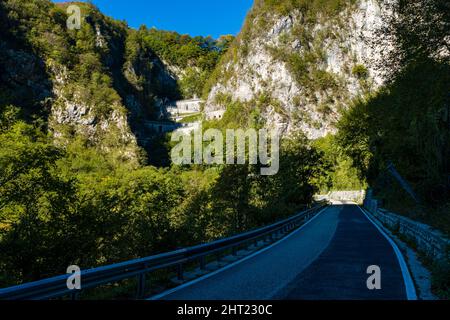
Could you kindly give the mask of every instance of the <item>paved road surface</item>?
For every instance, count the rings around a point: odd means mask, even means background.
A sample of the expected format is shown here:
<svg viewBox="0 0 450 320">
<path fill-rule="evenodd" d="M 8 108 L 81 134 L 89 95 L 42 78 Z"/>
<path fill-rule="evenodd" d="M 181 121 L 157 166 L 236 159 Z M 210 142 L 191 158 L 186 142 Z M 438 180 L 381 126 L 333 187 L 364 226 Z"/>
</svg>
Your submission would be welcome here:
<svg viewBox="0 0 450 320">
<path fill-rule="evenodd" d="M 171 300 L 259 300 L 274 299 L 297 300 L 301 299 L 312 300 L 329 299 L 333 300 L 348 299 L 389 299 L 402 300 L 407 299 L 405 283 L 399 261 L 391 244 L 369 220 L 356 205 L 336 205 L 328 208 L 302 228 L 266 250 L 256 255 L 202 280 L 182 286 L 157 298 Z M 378 265 L 381 269 L 381 290 L 368 290 L 366 283 L 369 276 L 366 272 L 370 265 Z"/>
</svg>

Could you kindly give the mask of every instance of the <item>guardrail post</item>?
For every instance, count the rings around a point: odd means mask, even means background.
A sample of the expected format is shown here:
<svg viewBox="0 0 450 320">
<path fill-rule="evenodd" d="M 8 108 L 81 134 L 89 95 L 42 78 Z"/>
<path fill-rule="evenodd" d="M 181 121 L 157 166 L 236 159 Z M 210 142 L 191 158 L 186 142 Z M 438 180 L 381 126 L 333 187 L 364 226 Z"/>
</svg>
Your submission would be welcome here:
<svg viewBox="0 0 450 320">
<path fill-rule="evenodd" d="M 72 294 L 71 292 L 71 300 L 76 301 L 74 300 L 79 300 L 79 295 L 80 291 L 79 290 L 75 290 Z"/>
<path fill-rule="evenodd" d="M 232 247 L 232 254 L 233 256 L 237 256 L 237 251 L 236 247 Z"/>
<path fill-rule="evenodd" d="M 145 273 L 141 273 L 143 274 L 138 275 L 138 283 L 137 294 L 137 298 L 140 299 L 144 296 L 145 292 L 145 284 L 146 278 Z"/>
<path fill-rule="evenodd" d="M 204 256 L 200 258 L 200 270 L 205 270 L 206 265 L 205 258 Z"/>
<path fill-rule="evenodd" d="M 177 274 L 178 280 L 183 281 L 184 281 L 183 272 L 183 266 L 182 264 L 178 264 L 177 270 Z"/>
</svg>

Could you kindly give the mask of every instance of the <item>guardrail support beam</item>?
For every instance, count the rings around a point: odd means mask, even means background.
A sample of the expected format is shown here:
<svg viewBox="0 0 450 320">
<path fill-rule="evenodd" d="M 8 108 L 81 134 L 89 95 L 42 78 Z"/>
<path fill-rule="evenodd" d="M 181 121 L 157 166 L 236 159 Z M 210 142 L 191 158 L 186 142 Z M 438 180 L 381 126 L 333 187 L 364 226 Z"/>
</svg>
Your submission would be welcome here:
<svg viewBox="0 0 450 320">
<path fill-rule="evenodd" d="M 80 290 L 78 290 L 74 291 L 71 295 L 71 300 L 75 301 L 78 300 L 79 300 L 79 298 Z"/>
<path fill-rule="evenodd" d="M 140 299 L 144 297 L 145 293 L 145 285 L 146 277 L 145 273 L 143 273 L 137 276 L 138 283 L 137 294 L 137 298 Z"/>
<path fill-rule="evenodd" d="M 205 257 L 201 257 L 200 260 L 200 270 L 205 270 L 206 268 L 206 264 Z"/>
<path fill-rule="evenodd" d="M 177 274 L 178 280 L 183 281 L 184 281 L 183 270 L 183 266 L 182 264 L 178 264 L 177 269 Z"/>
</svg>

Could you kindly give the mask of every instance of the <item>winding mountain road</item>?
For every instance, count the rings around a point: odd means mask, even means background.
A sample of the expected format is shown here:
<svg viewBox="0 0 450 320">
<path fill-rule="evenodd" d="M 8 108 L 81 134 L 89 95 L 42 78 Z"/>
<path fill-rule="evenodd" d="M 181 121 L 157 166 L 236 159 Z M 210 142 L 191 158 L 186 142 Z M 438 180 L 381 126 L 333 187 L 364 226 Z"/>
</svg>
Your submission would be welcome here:
<svg viewBox="0 0 450 320">
<path fill-rule="evenodd" d="M 361 208 L 355 205 L 334 205 L 328 207 L 300 228 L 272 245 L 224 268 L 152 298 L 167 300 L 266 300 L 270 299 L 283 300 L 351 300 L 357 299 L 398 300 L 415 299 L 414 287 L 401 254 L 394 243 L 375 225 Z M 381 290 L 368 290 L 367 281 L 371 274 L 367 273 L 368 266 L 380 266 L 381 274 Z"/>
</svg>

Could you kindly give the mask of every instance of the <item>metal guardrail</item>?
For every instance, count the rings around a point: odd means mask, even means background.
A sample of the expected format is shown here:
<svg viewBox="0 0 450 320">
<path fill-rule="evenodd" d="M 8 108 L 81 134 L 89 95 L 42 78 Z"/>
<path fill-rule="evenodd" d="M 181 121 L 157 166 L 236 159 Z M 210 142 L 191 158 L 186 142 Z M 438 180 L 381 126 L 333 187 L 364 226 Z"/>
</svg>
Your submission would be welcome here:
<svg viewBox="0 0 450 320">
<path fill-rule="evenodd" d="M 287 219 L 265 227 L 227 238 L 204 244 L 171 252 L 92 269 L 81 271 L 82 290 L 93 288 L 135 277 L 138 279 L 137 298 L 142 298 L 145 293 L 146 274 L 159 270 L 177 266 L 178 279 L 183 280 L 183 265 L 189 262 L 199 262 L 201 270 L 205 268 L 205 257 L 232 249 L 234 256 L 239 248 L 259 240 L 273 239 L 276 234 L 291 231 L 310 219 L 329 204 L 323 203 Z M 0 300 L 42 300 L 67 296 L 76 299 L 81 290 L 70 290 L 67 286 L 67 281 L 71 274 L 67 274 L 3 289 L 0 289 Z"/>
</svg>

